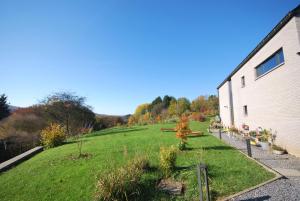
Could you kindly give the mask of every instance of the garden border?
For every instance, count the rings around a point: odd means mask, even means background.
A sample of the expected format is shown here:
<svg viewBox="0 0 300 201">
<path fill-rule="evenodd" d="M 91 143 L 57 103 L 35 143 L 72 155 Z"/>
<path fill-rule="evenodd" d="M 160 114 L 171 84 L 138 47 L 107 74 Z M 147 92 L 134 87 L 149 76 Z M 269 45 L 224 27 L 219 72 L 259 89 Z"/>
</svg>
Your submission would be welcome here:
<svg viewBox="0 0 300 201">
<path fill-rule="evenodd" d="M 8 160 L 3 162 L 4 163 L 0 163 L 0 173 L 10 169 L 11 168 L 26 160 L 30 158 L 36 154 L 42 151 L 44 147 L 42 146 L 38 146 L 25 152 L 12 158 Z"/>
<path fill-rule="evenodd" d="M 245 153 L 235 147 L 231 145 L 225 141 L 218 138 L 221 141 L 227 145 L 233 148 L 241 153 L 249 159 L 253 160 L 254 161 L 259 165 L 266 169 L 266 170 L 275 174 L 275 177 L 262 183 L 258 184 L 257 185 L 243 190 L 234 194 L 228 196 L 224 198 L 218 199 L 220 201 L 229 201 L 234 198 L 248 192 L 258 188 L 262 186 L 277 180 L 283 178 L 284 178 L 284 176 L 275 170 L 259 161 L 254 158 L 250 157 Z M 212 133 L 217 134 L 218 134 L 218 131 L 215 131 L 211 130 Z M 217 138 L 214 134 L 213 136 Z M 223 131 L 222 133 L 224 133 Z"/>
</svg>

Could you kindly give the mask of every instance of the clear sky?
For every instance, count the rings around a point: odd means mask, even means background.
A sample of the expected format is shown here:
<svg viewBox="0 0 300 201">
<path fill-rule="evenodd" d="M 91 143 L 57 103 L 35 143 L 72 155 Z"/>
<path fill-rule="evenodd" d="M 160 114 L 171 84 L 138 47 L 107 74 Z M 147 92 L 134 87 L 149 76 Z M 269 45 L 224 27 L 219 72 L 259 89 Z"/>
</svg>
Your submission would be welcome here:
<svg viewBox="0 0 300 201">
<path fill-rule="evenodd" d="M 87 98 L 87 103 L 92 106 L 97 113 L 116 114 L 123 114 L 132 113 L 138 104 L 152 101 L 156 96 L 172 95 L 178 98 L 184 96 L 192 100 L 200 95 L 216 94 L 216 87 L 241 61 L 280 20 L 290 10 L 297 6 L 300 2 L 295 0 L 259 0 L 240 1 L 220 0 L 216 1 L 176 0 L 101 0 L 93 1 L 80 0 L 19 1 L 9 0 L 5 1 L 0 0 L 0 93 L 7 93 L 10 104 L 18 106 L 28 106 L 36 103 L 50 93 L 63 90 L 72 91 Z"/>
</svg>

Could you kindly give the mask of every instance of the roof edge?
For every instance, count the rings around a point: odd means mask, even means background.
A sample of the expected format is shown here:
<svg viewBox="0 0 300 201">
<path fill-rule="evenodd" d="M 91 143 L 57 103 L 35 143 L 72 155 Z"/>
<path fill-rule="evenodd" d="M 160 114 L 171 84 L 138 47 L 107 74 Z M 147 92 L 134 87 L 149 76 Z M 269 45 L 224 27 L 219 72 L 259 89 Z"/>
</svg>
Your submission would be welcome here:
<svg viewBox="0 0 300 201">
<path fill-rule="evenodd" d="M 300 14 L 300 3 L 297 7 L 290 11 L 283 17 L 280 21 L 263 39 L 248 55 L 231 73 L 227 76 L 225 80 L 218 85 L 217 89 L 219 89 L 224 84 L 228 81 L 231 80 L 231 77 L 248 62 L 257 52 L 279 32 L 295 15 Z"/>
</svg>

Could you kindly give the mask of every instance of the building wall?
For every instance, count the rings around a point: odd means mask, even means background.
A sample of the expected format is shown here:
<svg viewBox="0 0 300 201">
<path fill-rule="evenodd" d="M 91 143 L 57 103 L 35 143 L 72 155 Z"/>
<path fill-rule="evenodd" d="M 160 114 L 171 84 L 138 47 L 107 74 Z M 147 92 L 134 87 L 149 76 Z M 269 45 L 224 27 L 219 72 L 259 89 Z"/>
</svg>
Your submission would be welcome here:
<svg viewBox="0 0 300 201">
<path fill-rule="evenodd" d="M 226 126 L 231 126 L 230 105 L 229 88 L 229 83 L 228 81 L 222 85 L 219 89 L 219 101 L 220 115 L 222 123 Z"/>
<path fill-rule="evenodd" d="M 296 24 L 298 32 L 298 33 L 299 43 L 300 41 L 300 14 L 298 14 L 296 18 Z M 300 53 L 300 50 L 299 51 Z"/>
<path fill-rule="evenodd" d="M 300 56 L 296 53 L 300 51 L 299 40 L 300 18 L 294 17 L 260 50 L 237 72 L 231 77 L 234 109 L 234 118 L 236 127 L 241 128 L 243 123 L 247 124 L 253 130 L 259 127 L 270 129 L 277 134 L 276 144 L 285 148 L 292 154 L 300 156 Z M 273 70 L 260 78 L 256 79 L 255 67 L 256 67 L 275 52 L 282 47 L 283 49 L 285 63 L 281 66 Z M 241 88 L 241 76 L 245 76 L 246 87 Z M 248 106 L 248 116 L 244 116 L 243 109 L 244 104 Z M 220 98 L 222 101 L 228 97 L 224 93 L 220 93 Z M 224 91 L 221 86 L 220 92 Z M 225 98 L 222 97 L 224 94 Z"/>
</svg>

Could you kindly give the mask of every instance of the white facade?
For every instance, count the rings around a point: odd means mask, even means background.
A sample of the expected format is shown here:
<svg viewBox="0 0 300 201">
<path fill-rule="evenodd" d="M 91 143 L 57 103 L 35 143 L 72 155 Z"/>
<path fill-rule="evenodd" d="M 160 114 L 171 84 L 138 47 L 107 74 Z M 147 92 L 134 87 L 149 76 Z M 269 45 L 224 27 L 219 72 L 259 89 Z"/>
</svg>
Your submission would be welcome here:
<svg viewBox="0 0 300 201">
<path fill-rule="evenodd" d="M 277 136 L 275 143 L 286 149 L 290 153 L 300 157 L 300 52 L 300 14 L 294 14 L 279 31 L 276 31 L 275 35 L 259 48 L 251 58 L 246 62 L 235 72 L 231 74 L 227 81 L 225 81 L 218 88 L 220 103 L 220 116 L 222 121 L 225 126 L 234 126 L 241 129 L 242 124 L 249 125 L 251 131 L 261 127 L 267 129 L 271 129 Z M 256 73 L 256 67 L 258 66 L 273 54 L 280 49 L 282 48 L 284 56 L 284 63 L 257 78 Z M 231 83 L 232 103 L 232 107 L 230 107 L 230 85 Z M 244 75 L 245 79 L 245 86 L 242 88 L 241 79 Z M 245 115 L 244 106 L 247 106 L 247 115 Z M 233 109 L 233 114 L 229 111 Z"/>
</svg>

